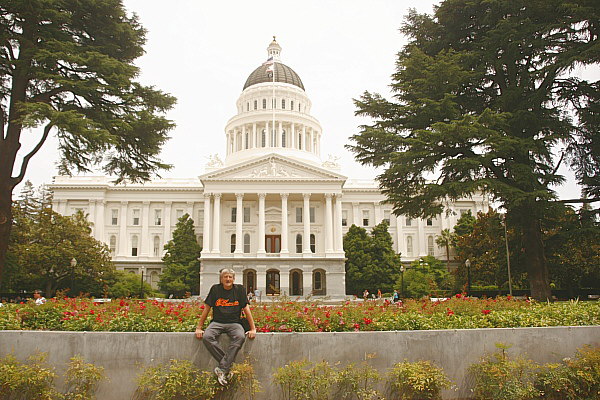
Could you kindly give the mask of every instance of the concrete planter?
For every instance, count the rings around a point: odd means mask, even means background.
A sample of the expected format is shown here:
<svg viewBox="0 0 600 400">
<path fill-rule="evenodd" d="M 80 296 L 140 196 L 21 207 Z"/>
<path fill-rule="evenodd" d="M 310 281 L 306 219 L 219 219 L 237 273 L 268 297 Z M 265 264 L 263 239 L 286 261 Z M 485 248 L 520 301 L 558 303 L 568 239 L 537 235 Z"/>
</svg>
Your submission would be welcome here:
<svg viewBox="0 0 600 400">
<path fill-rule="evenodd" d="M 325 360 L 343 364 L 363 361 L 366 354 L 376 354 L 370 363 L 383 373 L 395 363 L 406 359 L 410 361 L 430 360 L 440 366 L 459 389 L 444 392 L 444 399 L 467 399 L 470 394 L 470 383 L 466 371 L 469 365 L 476 362 L 487 352 L 496 352 L 495 343 L 511 344 L 509 355 L 522 354 L 539 363 L 560 362 L 563 358 L 573 356 L 577 349 L 585 345 L 600 345 L 600 326 L 577 327 L 507 328 L 459 330 L 309 333 L 259 333 L 254 341 L 247 340 L 238 358 L 250 357 L 263 390 L 257 397 L 263 399 L 278 399 L 279 389 L 270 382 L 273 370 L 291 361 L 305 359 L 314 362 Z M 112 400 L 131 399 L 136 389 L 135 381 L 141 367 L 174 359 L 189 359 L 201 369 L 212 369 L 215 363 L 200 341 L 196 340 L 193 333 L 142 333 L 26 331 L 0 331 L 0 357 L 12 352 L 20 361 L 36 351 L 49 353 L 48 362 L 61 373 L 72 356 L 79 354 L 87 361 L 103 367 L 109 380 L 100 384 L 97 399 Z"/>
</svg>

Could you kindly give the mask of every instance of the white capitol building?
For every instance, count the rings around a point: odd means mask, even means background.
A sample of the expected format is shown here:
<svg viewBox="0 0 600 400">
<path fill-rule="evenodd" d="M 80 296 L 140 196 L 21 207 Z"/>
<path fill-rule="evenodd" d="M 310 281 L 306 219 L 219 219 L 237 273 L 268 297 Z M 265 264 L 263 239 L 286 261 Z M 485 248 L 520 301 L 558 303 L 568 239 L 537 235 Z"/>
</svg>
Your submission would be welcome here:
<svg viewBox="0 0 600 400">
<path fill-rule="evenodd" d="M 452 214 L 429 220 L 413 219 L 391 214 L 391 206 L 382 204 L 384 198 L 374 181 L 355 181 L 343 175 L 335 159 L 321 160 L 321 142 L 324 132 L 320 124 L 311 114 L 311 102 L 298 75 L 280 60 L 281 47 L 274 39 L 268 47 L 268 55 L 275 62 L 262 64 L 250 74 L 237 101 L 237 114 L 228 121 L 225 128 L 227 147 L 224 161 L 213 155 L 202 176 L 189 179 L 160 179 L 141 184 L 113 184 L 110 177 L 56 176 L 50 187 L 54 193 L 53 208 L 65 216 L 81 210 L 88 215 L 94 237 L 108 245 L 117 269 L 144 274 L 144 278 L 156 289 L 163 266 L 161 260 L 165 243 L 170 240 L 178 218 L 187 212 L 194 221 L 198 240 L 202 244 L 199 294 L 205 298 L 211 285 L 218 282 L 218 271 L 225 267 L 232 268 L 237 272 L 236 282 L 244 284 L 248 290 L 258 288 L 265 295 L 316 296 L 344 297 L 345 281 L 343 237 L 353 223 L 370 230 L 384 219 L 388 221 L 395 248 L 406 263 L 429 254 L 445 260 L 445 250 L 435 245 L 435 237 L 445 228 L 451 229 L 462 213 L 488 210 L 488 201 L 483 195 L 451 203 Z"/>
</svg>

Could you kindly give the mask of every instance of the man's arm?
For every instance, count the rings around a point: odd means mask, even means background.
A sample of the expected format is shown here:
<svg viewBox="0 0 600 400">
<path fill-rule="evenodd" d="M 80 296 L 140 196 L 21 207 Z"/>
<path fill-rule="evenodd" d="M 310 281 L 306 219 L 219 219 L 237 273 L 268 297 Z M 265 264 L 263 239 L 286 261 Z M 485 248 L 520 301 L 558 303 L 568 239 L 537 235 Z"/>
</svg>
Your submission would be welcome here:
<svg viewBox="0 0 600 400">
<path fill-rule="evenodd" d="M 256 336 L 256 329 L 253 317 L 250 308 L 249 304 L 245 304 L 247 305 L 243 308 L 243 311 L 248 321 L 250 326 L 250 330 L 247 333 L 249 339 L 254 339 Z"/>
<path fill-rule="evenodd" d="M 195 335 L 197 339 L 201 340 L 203 336 L 204 330 L 202 329 L 208 315 L 211 309 L 210 305 L 204 304 L 204 309 L 202 313 L 196 329 L 195 331 Z"/>
</svg>

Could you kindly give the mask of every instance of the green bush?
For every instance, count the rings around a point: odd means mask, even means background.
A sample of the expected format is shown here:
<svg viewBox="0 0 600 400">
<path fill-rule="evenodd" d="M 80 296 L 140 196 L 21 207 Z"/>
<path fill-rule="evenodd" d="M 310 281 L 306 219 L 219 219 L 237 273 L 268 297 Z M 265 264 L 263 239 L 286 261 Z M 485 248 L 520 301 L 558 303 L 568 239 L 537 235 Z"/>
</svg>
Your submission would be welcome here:
<svg viewBox="0 0 600 400">
<path fill-rule="evenodd" d="M 434 400 L 441 399 L 441 390 L 451 387 L 451 382 L 444 373 L 442 369 L 436 366 L 429 361 L 409 362 L 406 361 L 395 364 L 388 374 L 388 384 L 392 395 L 398 399 L 412 400 L 429 399 Z"/>
<path fill-rule="evenodd" d="M 314 365 L 305 360 L 300 361 L 293 361 L 283 367 L 278 368 L 273 377 L 273 381 L 281 387 L 283 399 L 288 400 L 298 400 L 302 399 L 313 400 L 326 400 L 330 398 L 330 391 L 335 379 L 335 371 L 327 362 L 323 361 Z"/>
<path fill-rule="evenodd" d="M 60 397 L 54 389 L 53 383 L 56 376 L 54 369 L 46 365 L 47 354 L 43 353 L 39 353 L 29 357 L 25 364 L 21 363 L 12 355 L 8 355 L 0 360 L 0 399 L 7 400 L 28 400 L 32 399 L 41 400 L 54 400 Z"/>
<path fill-rule="evenodd" d="M 520 400 L 535 399 L 538 394 L 534 387 L 535 374 L 539 367 L 536 363 L 521 357 L 514 359 L 510 359 L 507 354 L 507 349 L 510 347 L 497 342 L 498 352 L 484 356 L 481 362 L 473 364 L 469 367 L 469 371 L 475 379 L 474 394 L 476 400 Z"/>
<path fill-rule="evenodd" d="M 67 393 L 65 395 L 65 400 L 91 400 L 95 398 L 94 393 L 95 393 L 99 382 L 103 377 L 103 367 L 98 367 L 93 364 L 87 363 L 78 355 L 73 357 L 66 372 L 66 379 L 65 379 L 68 389 Z"/>
<path fill-rule="evenodd" d="M 383 398 L 381 395 L 374 387 L 381 379 L 379 372 L 374 367 L 370 366 L 366 361 L 361 364 L 357 365 L 353 363 L 349 364 L 338 372 L 336 378 L 336 393 L 334 398 L 344 400 L 357 399 L 362 400 L 379 399 Z"/>
</svg>

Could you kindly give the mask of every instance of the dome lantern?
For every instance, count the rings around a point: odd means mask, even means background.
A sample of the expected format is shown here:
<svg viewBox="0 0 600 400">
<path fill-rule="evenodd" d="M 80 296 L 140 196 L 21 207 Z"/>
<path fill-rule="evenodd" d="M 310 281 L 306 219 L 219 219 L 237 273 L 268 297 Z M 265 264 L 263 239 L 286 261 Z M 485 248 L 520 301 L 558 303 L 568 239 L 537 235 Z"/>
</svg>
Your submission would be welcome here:
<svg viewBox="0 0 600 400">
<path fill-rule="evenodd" d="M 273 59 L 275 61 L 281 62 L 280 61 L 281 46 L 277 43 L 276 38 L 277 37 L 273 36 L 273 40 L 270 44 L 267 49 L 268 53 L 268 57 Z"/>
</svg>

